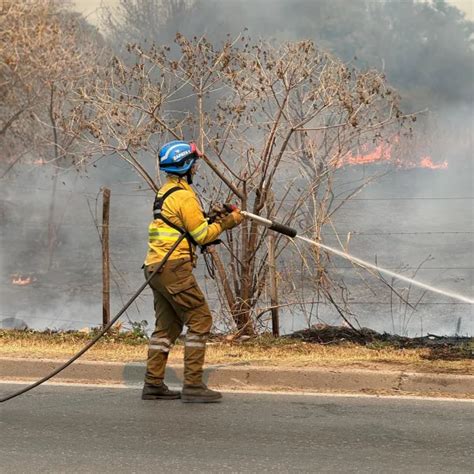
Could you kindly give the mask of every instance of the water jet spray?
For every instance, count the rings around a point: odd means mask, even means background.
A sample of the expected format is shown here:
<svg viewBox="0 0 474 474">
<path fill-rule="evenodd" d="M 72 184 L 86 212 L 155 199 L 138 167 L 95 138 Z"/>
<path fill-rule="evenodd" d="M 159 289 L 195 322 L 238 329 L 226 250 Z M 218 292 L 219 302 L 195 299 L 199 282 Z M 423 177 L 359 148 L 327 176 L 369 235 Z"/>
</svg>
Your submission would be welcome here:
<svg viewBox="0 0 474 474">
<path fill-rule="evenodd" d="M 321 243 L 299 235 L 295 229 L 251 213 L 246 211 L 241 211 L 242 215 L 259 223 L 270 229 L 293 238 L 296 238 L 302 241 L 323 249 L 331 253 L 351 261 L 363 268 L 377 271 L 377 272 L 388 275 L 399 280 L 404 281 L 420 288 L 452 298 L 470 304 L 474 304 L 474 299 L 456 293 L 441 289 L 413 279 L 376 265 L 354 256 L 346 252 L 334 248 Z"/>
</svg>

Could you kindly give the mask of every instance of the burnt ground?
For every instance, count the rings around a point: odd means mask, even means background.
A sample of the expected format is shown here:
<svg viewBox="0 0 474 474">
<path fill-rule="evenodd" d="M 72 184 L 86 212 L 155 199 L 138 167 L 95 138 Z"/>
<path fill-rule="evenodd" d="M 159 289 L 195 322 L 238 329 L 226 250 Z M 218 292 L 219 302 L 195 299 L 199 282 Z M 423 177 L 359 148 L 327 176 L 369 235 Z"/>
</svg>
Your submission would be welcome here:
<svg viewBox="0 0 474 474">
<path fill-rule="evenodd" d="M 430 349 L 426 359 L 449 360 L 474 359 L 474 338 L 468 337 L 444 336 L 429 334 L 427 336 L 411 338 L 387 333 L 380 333 L 368 328 L 363 328 L 357 329 L 348 327 L 324 325 L 319 324 L 307 329 L 301 330 L 285 336 L 285 338 L 296 339 L 309 343 L 320 344 L 341 344 L 352 343 L 374 347 L 391 347 L 403 349 L 423 348 Z"/>
</svg>

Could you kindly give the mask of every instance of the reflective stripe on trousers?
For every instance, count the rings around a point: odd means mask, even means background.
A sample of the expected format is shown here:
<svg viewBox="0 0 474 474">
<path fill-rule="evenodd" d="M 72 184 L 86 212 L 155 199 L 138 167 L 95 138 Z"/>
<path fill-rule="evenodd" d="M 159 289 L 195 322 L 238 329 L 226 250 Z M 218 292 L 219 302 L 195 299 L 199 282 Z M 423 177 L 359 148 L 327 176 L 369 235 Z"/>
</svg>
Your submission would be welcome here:
<svg viewBox="0 0 474 474">
<path fill-rule="evenodd" d="M 167 338 L 153 338 L 153 337 L 150 339 L 149 350 L 156 350 L 168 353 L 170 350 L 172 345 L 170 340 Z"/>
<path fill-rule="evenodd" d="M 207 335 L 201 335 L 187 332 L 185 342 L 185 347 L 205 348 L 208 337 Z"/>
</svg>

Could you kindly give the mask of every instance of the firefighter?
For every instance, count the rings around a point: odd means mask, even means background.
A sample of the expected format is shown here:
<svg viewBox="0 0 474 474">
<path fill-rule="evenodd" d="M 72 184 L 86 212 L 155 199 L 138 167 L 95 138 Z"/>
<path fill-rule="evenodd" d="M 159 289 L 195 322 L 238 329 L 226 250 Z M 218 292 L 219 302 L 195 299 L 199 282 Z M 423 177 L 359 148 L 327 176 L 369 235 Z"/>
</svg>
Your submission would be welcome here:
<svg viewBox="0 0 474 474">
<path fill-rule="evenodd" d="M 216 240 L 219 234 L 240 224 L 243 218 L 239 211 L 235 210 L 214 223 L 208 223 L 196 195 L 191 186 L 194 175 L 197 169 L 197 161 L 201 154 L 194 143 L 182 141 L 173 141 L 164 145 L 159 152 L 159 166 L 167 175 L 166 183 L 160 189 L 155 199 L 154 208 L 154 219 L 149 226 L 149 247 L 145 262 L 145 278 L 149 276 L 166 254 L 181 233 L 186 233 L 186 237 L 171 255 L 161 271 L 152 278 L 150 285 L 153 291 L 156 322 L 156 327 L 150 339 L 145 380 L 141 399 L 174 399 L 181 398 L 183 402 L 217 402 L 223 397 L 219 392 L 207 388 L 202 379 L 206 345 L 212 324 L 212 317 L 207 303 L 192 272 L 196 262 L 196 246 L 208 244 Z M 182 392 L 170 390 L 163 381 L 169 352 L 182 330 L 185 324 L 187 328 L 184 353 L 184 383 Z"/>
</svg>

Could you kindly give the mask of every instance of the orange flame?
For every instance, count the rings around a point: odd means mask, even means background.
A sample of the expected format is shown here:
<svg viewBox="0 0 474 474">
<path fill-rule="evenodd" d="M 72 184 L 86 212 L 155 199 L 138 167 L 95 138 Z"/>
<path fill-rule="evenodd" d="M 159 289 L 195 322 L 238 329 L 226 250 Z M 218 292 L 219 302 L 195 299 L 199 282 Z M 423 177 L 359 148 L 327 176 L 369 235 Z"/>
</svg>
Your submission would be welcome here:
<svg viewBox="0 0 474 474">
<path fill-rule="evenodd" d="M 24 286 L 31 284 L 34 280 L 32 277 L 23 277 L 19 275 L 13 275 L 12 278 L 12 283 L 13 285 Z"/>
<path fill-rule="evenodd" d="M 430 156 L 426 156 L 421 158 L 419 167 L 423 168 L 436 169 L 447 169 L 448 167 L 448 163 L 446 160 L 442 163 L 437 164 L 433 163 L 433 162 Z"/>
<path fill-rule="evenodd" d="M 390 161 L 391 157 L 391 146 L 387 146 L 385 149 L 382 145 L 378 145 L 373 151 L 366 154 L 354 155 L 350 152 L 343 157 L 341 165 L 356 165 L 372 163 L 380 161 Z"/>
<path fill-rule="evenodd" d="M 405 168 L 417 168 L 440 169 L 448 169 L 448 163 L 446 160 L 441 163 L 434 163 L 431 157 L 427 155 L 422 157 L 417 161 L 407 162 L 392 157 L 392 145 L 385 145 L 380 144 L 371 151 L 369 151 L 367 144 L 361 148 L 364 153 L 356 155 L 350 151 L 343 156 L 337 159 L 335 166 L 338 168 L 349 165 L 359 165 L 382 162 L 391 162 L 398 167 Z"/>
</svg>

